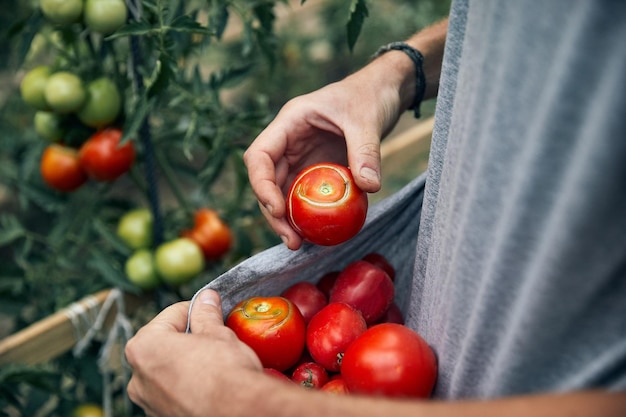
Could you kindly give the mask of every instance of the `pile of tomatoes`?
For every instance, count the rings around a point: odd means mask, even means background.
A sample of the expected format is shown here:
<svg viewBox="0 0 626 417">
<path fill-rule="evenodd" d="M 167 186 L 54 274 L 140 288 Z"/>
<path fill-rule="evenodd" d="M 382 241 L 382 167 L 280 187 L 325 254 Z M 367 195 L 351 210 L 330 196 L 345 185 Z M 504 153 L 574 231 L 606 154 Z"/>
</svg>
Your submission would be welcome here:
<svg viewBox="0 0 626 417">
<path fill-rule="evenodd" d="M 219 260 L 231 249 L 233 237 L 230 227 L 219 216 L 215 210 L 207 208 L 200 208 L 195 212 L 193 228 L 180 231 L 180 237 L 160 244 L 154 249 L 153 228 L 153 217 L 150 211 L 144 208 L 138 208 L 125 213 L 119 220 L 117 228 L 117 235 L 133 252 L 127 259 L 125 263 L 125 273 L 130 282 L 141 289 L 146 290 L 151 290 L 163 283 L 173 286 L 179 286 L 187 283 L 205 269 L 205 262 Z"/>
<path fill-rule="evenodd" d="M 348 264 L 343 270 L 326 273 L 317 283 L 299 282 L 284 290 L 279 296 L 247 298 L 238 303 L 227 316 L 226 323 L 244 343 L 248 344 L 258 355 L 267 373 L 309 387 L 337 393 L 353 393 L 394 397 L 426 398 L 430 396 L 437 377 L 437 362 L 433 350 L 419 334 L 404 325 L 402 313 L 394 301 L 395 292 L 394 288 L 395 270 L 385 257 L 377 253 L 370 253 L 363 258 Z"/>
<path fill-rule="evenodd" d="M 28 105 L 35 109 L 34 122 L 35 131 L 43 138 L 51 142 L 46 148 L 40 161 L 40 171 L 44 182 L 54 189 L 64 192 L 70 192 L 79 188 L 90 178 L 96 181 L 111 182 L 127 172 L 134 162 L 136 153 L 132 140 L 121 144 L 122 132 L 116 125 L 120 118 L 122 107 L 122 94 L 113 79 L 104 72 L 75 73 L 60 57 L 53 65 L 41 65 L 29 70 L 20 83 L 21 96 Z M 114 32 L 126 22 L 128 11 L 124 0 L 41 0 L 40 6 L 43 16 L 56 28 L 62 29 L 77 26 L 83 32 L 104 35 Z M 69 143 L 68 139 L 72 131 L 86 134 L 76 143 Z"/>
</svg>

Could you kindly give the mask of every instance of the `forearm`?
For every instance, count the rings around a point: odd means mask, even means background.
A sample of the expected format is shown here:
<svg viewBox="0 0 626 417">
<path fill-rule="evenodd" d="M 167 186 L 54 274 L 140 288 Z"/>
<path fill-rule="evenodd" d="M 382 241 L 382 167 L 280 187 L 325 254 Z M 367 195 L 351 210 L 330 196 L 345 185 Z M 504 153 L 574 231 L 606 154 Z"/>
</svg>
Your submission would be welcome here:
<svg viewBox="0 0 626 417">
<path fill-rule="evenodd" d="M 395 400 L 370 397 L 360 397 L 348 395 L 331 395 L 321 392 L 304 392 L 299 387 L 295 390 L 276 391 L 267 401 L 257 405 L 256 412 L 260 415 L 270 414 L 277 417 L 297 414 L 302 417 L 322 415 L 348 417 L 377 417 L 381 416 L 410 417 L 505 417 L 598 417 L 623 417 L 626 413 L 626 393 L 610 393 L 602 391 L 585 391 L 563 394 L 547 394 L 513 397 L 494 400 L 476 401 Z"/>
<path fill-rule="evenodd" d="M 417 78 L 413 61 L 402 51 L 393 50 L 385 53 L 376 59 L 362 70 L 367 73 L 368 78 L 383 85 L 386 83 L 400 95 L 400 110 L 404 111 L 410 107 L 415 98 Z M 424 99 L 428 99 L 436 97 L 438 89 L 448 24 L 447 18 L 420 31 L 407 40 L 407 44 L 417 49 L 423 55 L 423 63 L 422 68 L 426 80 Z"/>
</svg>

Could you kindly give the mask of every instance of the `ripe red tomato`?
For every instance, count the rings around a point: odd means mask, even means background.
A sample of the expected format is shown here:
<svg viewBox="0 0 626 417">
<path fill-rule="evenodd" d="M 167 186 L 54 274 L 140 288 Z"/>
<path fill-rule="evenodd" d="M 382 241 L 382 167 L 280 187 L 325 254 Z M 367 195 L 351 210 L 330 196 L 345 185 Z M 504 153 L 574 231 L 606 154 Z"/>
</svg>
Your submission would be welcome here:
<svg viewBox="0 0 626 417">
<path fill-rule="evenodd" d="M 339 371 L 343 354 L 346 348 L 361 334 L 367 329 L 367 325 L 360 312 L 345 303 L 330 303 L 316 314 L 311 320 L 308 325 L 306 335 L 306 345 L 309 352 L 314 361 L 322 365 L 329 371 L 335 372 Z"/>
<path fill-rule="evenodd" d="M 393 283 L 387 274 L 380 268 L 366 261 L 358 260 L 346 266 L 338 276 L 332 291 L 329 302 L 343 302 L 350 305 L 361 312 L 366 322 L 370 324 L 380 319 L 393 301 L 394 297 L 394 287 Z"/>
<path fill-rule="evenodd" d="M 320 388 L 329 381 L 329 375 L 325 368 L 321 365 L 315 362 L 305 362 L 297 366 L 292 373 L 291 379 L 295 382 L 307 388 Z"/>
<path fill-rule="evenodd" d="M 379 253 L 371 252 L 364 256 L 362 259 L 375 265 L 382 269 L 388 274 L 392 281 L 394 281 L 396 272 L 394 268 L 386 257 Z"/>
<path fill-rule="evenodd" d="M 404 324 L 404 317 L 402 312 L 398 305 L 394 301 L 383 315 L 376 323 L 391 323 Z"/>
<path fill-rule="evenodd" d="M 407 327 L 393 323 L 385 323 L 371 327 L 354 341 L 346 350 L 342 361 L 341 374 L 345 381 L 348 389 L 352 393 L 370 394 L 397 397 L 409 397 L 426 398 L 430 396 L 437 377 L 437 364 L 434 352 L 421 336 Z"/>
<path fill-rule="evenodd" d="M 324 385 L 321 388 L 321 390 L 334 394 L 349 394 L 349 392 L 345 382 L 343 378 L 339 377 L 338 378 L 334 378 L 330 380 Z"/>
<path fill-rule="evenodd" d="M 231 247 L 233 238 L 229 226 L 221 220 L 216 211 L 206 208 L 202 208 L 197 210 L 194 216 L 194 228 L 189 230 L 184 230 L 181 234 L 181 236 L 190 238 L 196 242 L 201 248 L 206 260 L 215 260 L 219 259 L 227 253 Z"/>
<path fill-rule="evenodd" d="M 327 297 L 322 292 L 322 291 L 313 284 L 308 282 L 298 282 L 289 287 L 280 294 L 282 296 L 293 302 L 302 314 L 306 324 L 308 324 L 312 317 L 328 303 Z"/>
<path fill-rule="evenodd" d="M 285 374 L 284 373 L 273 368 L 263 368 L 264 373 L 280 380 L 285 382 L 292 383 L 294 382 Z"/>
<path fill-rule="evenodd" d="M 132 140 L 127 142 L 121 146 L 119 144 L 122 137 L 122 131 L 117 128 L 106 128 L 95 133 L 83 144 L 79 152 L 80 164 L 90 177 L 99 181 L 113 181 L 128 171 L 134 162 L 136 153 Z"/>
<path fill-rule="evenodd" d="M 87 181 L 87 175 L 80 166 L 78 154 L 75 149 L 61 145 L 54 144 L 47 147 L 42 156 L 40 163 L 40 171 L 43 179 L 50 187 L 59 191 L 68 192 L 76 190 Z"/>
<path fill-rule="evenodd" d="M 332 271 L 323 275 L 318 281 L 316 285 L 324 294 L 329 299 L 333 287 L 336 280 L 340 272 L 338 271 Z"/>
<path fill-rule="evenodd" d="M 315 244 L 327 246 L 335 245 L 347 241 L 358 233 L 365 222 L 368 205 L 367 194 L 356 186 L 350 170 L 345 166 L 329 163 L 322 163 L 308 167 L 298 174 L 291 186 L 287 196 L 287 218 L 292 227 L 306 240 Z"/>
<path fill-rule="evenodd" d="M 285 371 L 296 363 L 302 354 L 305 344 L 305 325 L 303 317 L 293 303 L 282 297 L 252 297 L 239 302 L 228 315 L 225 324 L 234 331 L 238 338 L 253 349 L 261 361 L 264 367 Z"/>
</svg>

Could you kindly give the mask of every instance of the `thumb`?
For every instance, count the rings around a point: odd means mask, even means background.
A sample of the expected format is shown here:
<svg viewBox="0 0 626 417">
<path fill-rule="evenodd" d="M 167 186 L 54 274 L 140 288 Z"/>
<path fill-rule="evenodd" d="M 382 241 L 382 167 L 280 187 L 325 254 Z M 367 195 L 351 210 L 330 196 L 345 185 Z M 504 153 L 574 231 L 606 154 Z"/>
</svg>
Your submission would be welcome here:
<svg viewBox="0 0 626 417">
<path fill-rule="evenodd" d="M 346 138 L 348 158 L 348 162 L 354 178 L 356 185 L 364 191 L 371 193 L 379 191 L 381 187 L 381 177 L 380 138 L 376 135 L 367 135 L 363 132 L 359 132 L 351 135 L 346 134 Z"/>
<path fill-rule="evenodd" d="M 207 333 L 211 327 L 224 325 L 221 302 L 220 296 L 216 291 L 209 289 L 205 289 L 200 292 L 196 298 L 190 314 L 190 328 L 193 334 L 198 334 Z"/>
</svg>

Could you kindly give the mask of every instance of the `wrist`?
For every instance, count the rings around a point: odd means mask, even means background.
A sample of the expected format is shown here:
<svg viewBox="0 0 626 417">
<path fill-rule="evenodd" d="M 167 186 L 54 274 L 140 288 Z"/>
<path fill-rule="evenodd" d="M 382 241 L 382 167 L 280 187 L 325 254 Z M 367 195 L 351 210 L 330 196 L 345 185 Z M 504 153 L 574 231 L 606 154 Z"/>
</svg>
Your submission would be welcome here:
<svg viewBox="0 0 626 417">
<path fill-rule="evenodd" d="M 394 51 L 402 52 L 410 59 L 413 64 L 414 75 L 412 79 L 406 76 L 406 70 L 403 71 L 404 77 L 404 87 L 413 85 L 413 95 L 410 94 L 410 90 L 404 95 L 403 108 L 408 109 L 413 111 L 416 119 L 420 117 L 420 106 L 425 94 L 426 86 L 426 80 L 423 65 L 423 57 L 421 52 L 417 49 L 405 42 L 393 42 L 379 48 L 376 52 L 373 57 L 377 58 L 385 54 L 391 53 Z M 399 92 L 406 91 L 403 87 Z M 406 103 L 407 101 L 410 102 L 407 108 Z"/>
</svg>

